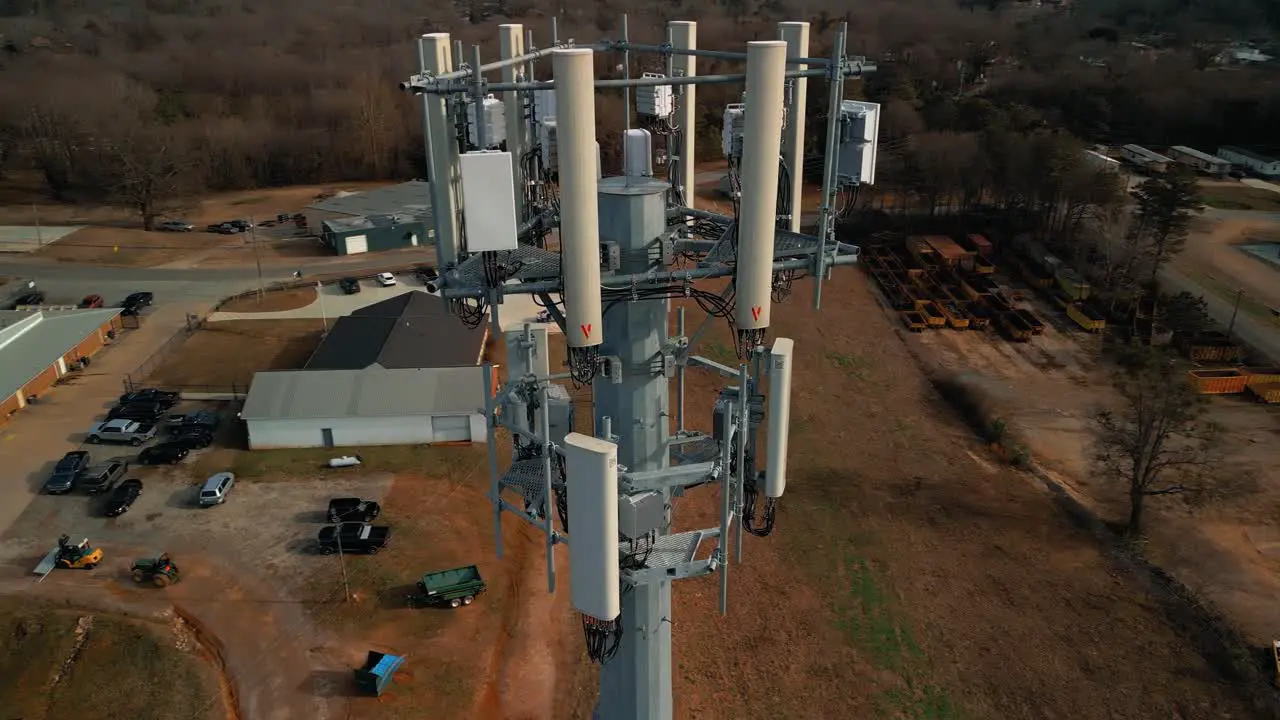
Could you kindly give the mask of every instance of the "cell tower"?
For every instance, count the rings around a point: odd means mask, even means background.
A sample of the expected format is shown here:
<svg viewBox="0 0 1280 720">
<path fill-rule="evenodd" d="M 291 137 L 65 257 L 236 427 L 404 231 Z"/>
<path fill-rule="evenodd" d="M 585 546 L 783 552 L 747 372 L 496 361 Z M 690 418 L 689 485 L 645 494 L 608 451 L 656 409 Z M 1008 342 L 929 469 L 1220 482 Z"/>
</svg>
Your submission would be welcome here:
<svg viewBox="0 0 1280 720">
<path fill-rule="evenodd" d="M 859 248 L 834 240 L 840 198 L 874 177 L 877 105 L 842 103 L 845 78 L 876 70 L 863 58 L 846 58 L 842 25 L 829 58 L 808 57 L 808 23 L 780 23 L 780 41 L 747 42 L 746 53 L 697 49 L 695 22 L 671 22 L 663 46 L 630 43 L 623 16 L 621 39 L 582 45 L 557 39 L 541 50 L 519 24 L 500 26 L 502 60 L 481 65 L 478 48 L 457 68 L 447 33 L 421 37 L 421 71 L 400 86 L 422 96 L 440 277 L 434 287 L 464 323 L 491 322 L 496 336 L 504 297 L 531 294 L 566 336 L 568 373 L 550 373 L 544 333 L 529 325 L 509 338 L 508 380 L 485 395 L 496 541 L 502 557 L 501 514 L 507 511 L 544 532 L 550 592 L 555 590 L 554 545 L 570 546 L 572 604 L 581 613 L 588 655 L 602 664 L 596 717 L 606 720 L 666 720 L 672 717 L 671 583 L 718 573 L 720 610 L 727 613 L 730 558 L 740 563 L 743 531 L 764 537 L 773 530 L 785 484 L 793 341 L 768 337 L 772 302 L 785 300 L 796 277 L 815 277 L 815 308 L 831 267 L 856 263 Z M 694 208 L 694 95 L 697 84 L 746 82 L 745 100 L 726 121 L 726 150 L 740 197 L 731 216 Z M 798 233 L 806 79 L 826 79 L 829 92 L 821 208 L 816 236 Z M 601 178 L 593 94 L 604 89 L 621 89 L 627 108 L 623 132 L 623 175 Z M 726 384 L 710 411 L 714 430 L 708 434 L 686 429 L 684 377 L 690 365 L 722 374 Z M 707 484 L 718 486 L 722 503 L 719 526 L 672 533 L 673 498 Z M 717 317 L 729 323 L 737 338 L 738 364 L 732 367 L 695 354 L 698 338 Z M 593 389 L 592 434 L 575 433 L 566 381 Z M 691 299 L 708 315 L 690 335 L 681 308 L 675 336 L 668 334 L 671 299 Z M 745 75 L 697 76 L 698 57 L 745 62 Z M 594 79 L 594 53 L 622 54 L 623 79 Z M 653 53 L 667 61 L 666 71 L 631 76 L 631 53 Z M 513 438 L 513 462 L 500 468 L 495 447 L 499 427 Z M 708 292 L 698 280 L 733 278 L 725 293 Z M 668 178 L 654 176 L 654 134 L 666 141 L 657 158 Z M 638 93 L 639 128 L 632 128 L 632 90 Z M 551 57 L 551 81 L 534 80 Z"/>
</svg>

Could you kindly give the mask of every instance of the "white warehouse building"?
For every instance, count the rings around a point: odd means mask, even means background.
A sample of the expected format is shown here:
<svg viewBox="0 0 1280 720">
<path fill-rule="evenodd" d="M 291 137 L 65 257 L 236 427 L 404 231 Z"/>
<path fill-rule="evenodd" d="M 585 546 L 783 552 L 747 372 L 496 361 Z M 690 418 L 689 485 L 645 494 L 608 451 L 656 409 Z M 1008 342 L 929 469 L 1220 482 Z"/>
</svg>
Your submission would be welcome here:
<svg viewBox="0 0 1280 720">
<path fill-rule="evenodd" d="M 246 424 L 250 449 L 484 442 L 488 434 L 484 418 L 484 370 L 480 365 L 487 336 L 486 327 L 471 329 L 444 313 L 439 299 L 421 291 L 411 291 L 360 309 L 339 319 L 302 369 L 256 373 L 240 416 Z"/>
</svg>

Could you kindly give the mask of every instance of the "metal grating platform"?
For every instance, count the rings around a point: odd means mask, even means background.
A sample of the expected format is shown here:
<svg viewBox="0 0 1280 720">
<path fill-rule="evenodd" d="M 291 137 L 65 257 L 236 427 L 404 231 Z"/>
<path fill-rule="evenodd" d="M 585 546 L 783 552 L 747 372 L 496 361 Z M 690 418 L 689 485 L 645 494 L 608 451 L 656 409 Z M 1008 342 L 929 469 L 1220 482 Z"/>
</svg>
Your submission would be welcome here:
<svg viewBox="0 0 1280 720">
<path fill-rule="evenodd" d="M 541 458 L 514 462 L 499 481 L 501 488 L 509 488 L 519 493 L 529 505 L 541 508 L 545 486 L 543 474 L 543 462 Z"/>
<path fill-rule="evenodd" d="M 529 281 L 555 279 L 560 277 L 560 257 L 558 253 L 523 244 L 514 250 L 496 252 L 499 263 L 511 272 L 510 279 Z M 455 276 L 450 278 L 452 284 L 462 287 L 484 285 L 483 257 L 479 254 L 473 254 L 461 263 L 455 271 Z"/>
<path fill-rule="evenodd" d="M 818 243 L 817 238 L 779 229 L 775 231 L 774 259 L 810 255 L 815 251 Z M 717 242 L 701 261 L 714 264 L 728 264 L 734 261 L 736 256 L 736 228 L 732 226 Z"/>
<path fill-rule="evenodd" d="M 671 460 L 673 464 L 689 464 L 707 462 L 714 460 L 719 456 L 719 445 L 713 437 L 709 436 L 696 441 L 683 443 L 671 448 Z"/>
<path fill-rule="evenodd" d="M 705 536 L 705 532 L 701 530 L 693 531 L 663 536 L 658 538 L 648 556 L 645 568 L 654 569 L 661 569 L 677 567 L 693 560 L 700 545 Z"/>
</svg>

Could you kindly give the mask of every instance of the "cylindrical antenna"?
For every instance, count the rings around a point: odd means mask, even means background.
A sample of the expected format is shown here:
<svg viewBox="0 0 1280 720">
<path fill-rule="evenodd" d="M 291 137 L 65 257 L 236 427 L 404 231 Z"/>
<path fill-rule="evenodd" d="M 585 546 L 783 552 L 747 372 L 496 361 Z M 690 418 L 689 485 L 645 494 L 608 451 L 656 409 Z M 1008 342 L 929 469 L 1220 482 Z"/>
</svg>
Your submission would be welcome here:
<svg viewBox="0 0 1280 720">
<path fill-rule="evenodd" d="M 738 329 L 740 351 L 759 344 L 770 321 L 776 211 L 787 43 L 780 41 L 754 41 L 748 43 L 746 107 L 741 177 L 742 199 L 740 206 L 736 275 L 735 325 Z"/>
<path fill-rule="evenodd" d="M 789 196 L 791 200 L 791 208 L 787 226 L 793 232 L 799 232 L 801 219 L 801 199 L 803 180 L 805 117 L 807 100 L 807 78 L 799 77 L 787 80 L 791 91 L 787 103 L 787 121 L 782 151 L 783 158 L 789 170 Z M 779 22 L 780 39 L 787 42 L 789 57 L 808 57 L 810 26 L 809 22 Z M 794 64 L 788 70 L 806 70 L 807 66 L 803 64 Z"/>
<path fill-rule="evenodd" d="M 559 49 L 552 54 L 557 112 L 557 137 L 561 202 L 561 260 L 563 269 L 566 343 L 572 348 L 586 348 L 601 345 L 603 338 L 600 286 L 598 192 L 596 162 L 595 121 L 592 50 L 583 48 Z"/>
<path fill-rule="evenodd" d="M 696 85 L 679 86 L 674 124 L 679 134 L 679 145 L 675 152 L 679 158 L 673 183 L 679 190 L 680 197 L 687 207 L 696 207 L 695 186 L 695 162 L 694 155 L 696 128 Z M 673 21 L 668 23 L 669 41 L 674 48 L 695 49 L 697 44 L 697 26 L 695 22 L 685 21 Z M 672 55 L 671 76 L 696 77 L 696 57 L 688 55 Z"/>
</svg>

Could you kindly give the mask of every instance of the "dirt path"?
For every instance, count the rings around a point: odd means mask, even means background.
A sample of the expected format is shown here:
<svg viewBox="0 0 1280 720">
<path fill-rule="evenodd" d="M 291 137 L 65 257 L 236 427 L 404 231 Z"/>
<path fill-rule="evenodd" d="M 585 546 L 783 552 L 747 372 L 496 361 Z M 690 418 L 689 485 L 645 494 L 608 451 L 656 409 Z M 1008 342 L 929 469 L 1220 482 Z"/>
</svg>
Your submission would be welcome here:
<svg viewBox="0 0 1280 720">
<path fill-rule="evenodd" d="M 518 539 L 507 548 L 506 561 L 510 570 L 506 602 L 501 619 L 502 629 L 489 653 L 487 680 L 477 695 L 473 718 L 503 717 L 512 720 L 540 720 L 553 718 L 553 698 L 557 677 L 556 664 L 553 652 L 558 632 L 548 620 L 558 607 L 566 604 L 567 582 L 559 582 L 555 596 L 546 592 L 546 565 L 539 535 L 522 523 L 516 534 Z M 567 581 L 564 563 L 568 554 L 557 551 L 561 580 Z"/>
<path fill-rule="evenodd" d="M 119 552 L 92 573 L 56 571 L 41 583 L 14 566 L 5 567 L 0 582 L 0 593 L 34 597 L 119 614 L 160 619 L 176 616 L 185 625 L 219 673 L 224 687 L 220 697 L 210 698 L 210 703 L 224 703 L 232 720 L 288 720 L 296 717 L 323 720 L 340 717 L 341 699 L 333 697 L 319 682 L 340 670 L 349 673 L 349 667 L 330 658 L 317 638 L 324 637 L 307 621 L 302 604 L 279 597 L 271 585 L 242 568 L 234 571 L 197 560 L 194 553 L 182 554 L 183 582 L 166 590 L 134 585 L 128 577 L 128 554 Z"/>
</svg>

